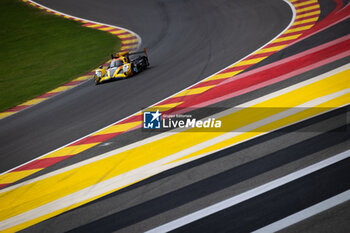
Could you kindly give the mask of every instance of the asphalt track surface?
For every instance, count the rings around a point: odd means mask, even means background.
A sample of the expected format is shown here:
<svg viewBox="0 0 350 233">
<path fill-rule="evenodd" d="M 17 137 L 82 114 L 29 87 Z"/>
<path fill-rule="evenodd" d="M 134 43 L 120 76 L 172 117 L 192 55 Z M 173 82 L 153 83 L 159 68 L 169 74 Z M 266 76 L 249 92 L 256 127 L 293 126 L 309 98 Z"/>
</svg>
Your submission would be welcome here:
<svg viewBox="0 0 350 233">
<path fill-rule="evenodd" d="M 127 1 L 58 1 L 38 1 L 54 9 L 76 16 L 131 29 L 142 37 L 144 47 L 148 48 L 152 68 L 131 79 L 96 86 L 89 82 L 22 112 L 0 121 L 1 154 L 1 172 L 9 169 L 116 121 L 180 90 L 219 70 L 250 53 L 270 40 L 287 26 L 292 15 L 288 6 L 281 0 L 207 1 L 135 1 L 131 3 Z M 142 232 L 262 184 L 336 154 L 350 148 L 349 137 L 345 108 L 320 116 L 224 150 L 210 156 L 170 170 L 80 207 L 28 228 L 23 232 Z M 209 226 L 216 232 L 232 231 L 232 225 L 242 232 L 254 230 L 282 217 L 312 204 L 313 198 L 303 198 L 308 195 L 316 196 L 319 201 L 349 188 L 349 161 L 321 170 L 317 177 L 324 177 L 321 182 L 313 186 L 313 176 L 303 178 L 266 196 L 251 200 L 225 212 L 214 215 L 204 224 L 195 223 L 178 230 L 204 232 L 198 227 Z M 225 102 L 220 106 L 233 106 L 320 74 L 346 63 L 350 60 L 343 59 L 294 78 Z M 141 137 L 142 131 L 127 133 L 123 142 L 134 141 Z M 240 208 L 252 211 L 246 219 Z M 234 217 L 240 224 L 227 224 Z M 262 219 L 267 209 L 273 213 Z M 100 152 L 111 148 L 94 148 Z M 312 190 L 301 190 L 307 186 Z M 283 203 L 288 207 L 281 210 Z M 247 219 L 251 222 L 240 222 Z"/>
</svg>

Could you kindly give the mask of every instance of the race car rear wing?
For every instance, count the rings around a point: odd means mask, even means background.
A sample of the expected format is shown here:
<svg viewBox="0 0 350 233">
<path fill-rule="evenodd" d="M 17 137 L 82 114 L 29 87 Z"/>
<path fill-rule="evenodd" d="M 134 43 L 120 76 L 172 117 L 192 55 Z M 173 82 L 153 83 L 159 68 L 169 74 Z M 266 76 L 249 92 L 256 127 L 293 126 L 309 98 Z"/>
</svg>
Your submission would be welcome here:
<svg viewBox="0 0 350 233">
<path fill-rule="evenodd" d="M 111 56 L 112 59 L 117 58 L 121 56 L 125 56 L 132 55 L 140 54 L 144 53 L 146 57 L 148 57 L 146 48 L 145 47 L 143 51 L 134 52 L 130 53 L 129 51 L 120 52 L 116 54 L 116 55 L 115 57 L 112 53 Z"/>
<path fill-rule="evenodd" d="M 140 54 L 144 53 L 147 58 L 147 55 L 148 57 L 146 48 L 143 49 L 145 50 L 137 52 L 129 53 L 129 55 Z"/>
</svg>

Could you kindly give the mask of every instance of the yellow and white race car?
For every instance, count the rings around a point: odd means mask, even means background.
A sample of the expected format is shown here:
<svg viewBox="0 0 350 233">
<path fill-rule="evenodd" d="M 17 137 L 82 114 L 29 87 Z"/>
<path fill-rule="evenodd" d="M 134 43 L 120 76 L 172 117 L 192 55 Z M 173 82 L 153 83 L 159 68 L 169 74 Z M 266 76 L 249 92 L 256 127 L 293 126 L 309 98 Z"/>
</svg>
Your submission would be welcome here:
<svg viewBox="0 0 350 233">
<path fill-rule="evenodd" d="M 127 51 L 118 53 L 116 56 L 112 55 L 112 60 L 109 65 L 106 69 L 102 66 L 97 69 L 94 74 L 95 84 L 97 85 L 105 81 L 120 79 L 124 79 L 140 72 L 146 69 L 149 65 L 146 49 L 142 52 L 130 53 Z M 134 59 L 130 59 L 130 55 L 134 55 L 144 53 L 144 56 L 140 56 Z"/>
</svg>

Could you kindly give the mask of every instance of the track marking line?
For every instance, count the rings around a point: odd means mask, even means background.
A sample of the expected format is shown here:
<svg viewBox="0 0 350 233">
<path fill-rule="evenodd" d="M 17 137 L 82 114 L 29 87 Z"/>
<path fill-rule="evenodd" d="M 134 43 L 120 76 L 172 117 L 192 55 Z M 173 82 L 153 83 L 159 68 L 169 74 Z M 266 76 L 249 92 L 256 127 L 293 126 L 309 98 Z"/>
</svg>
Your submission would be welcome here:
<svg viewBox="0 0 350 233">
<path fill-rule="evenodd" d="M 346 191 L 341 193 L 321 202 L 314 205 L 296 213 L 270 224 L 255 231 L 252 232 L 254 233 L 276 232 L 302 221 L 315 215 L 337 206 L 345 202 L 350 200 L 350 190 Z"/>
</svg>

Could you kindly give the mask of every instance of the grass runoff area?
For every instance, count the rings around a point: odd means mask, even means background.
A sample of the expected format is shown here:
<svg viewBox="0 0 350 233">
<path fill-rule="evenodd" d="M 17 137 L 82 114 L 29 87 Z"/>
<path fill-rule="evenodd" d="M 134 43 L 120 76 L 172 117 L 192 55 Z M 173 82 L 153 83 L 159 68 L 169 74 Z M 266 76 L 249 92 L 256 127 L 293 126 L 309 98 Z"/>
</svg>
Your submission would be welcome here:
<svg viewBox="0 0 350 233">
<path fill-rule="evenodd" d="M 119 50 L 121 43 L 118 38 L 106 32 L 84 27 L 80 23 L 47 13 L 44 11 L 30 6 L 18 0 L 0 0 L 0 7 L 1 11 L 0 18 L 0 112 L 1 112 L 47 92 L 59 86 L 92 70 L 109 59 L 110 54 Z"/>
</svg>

